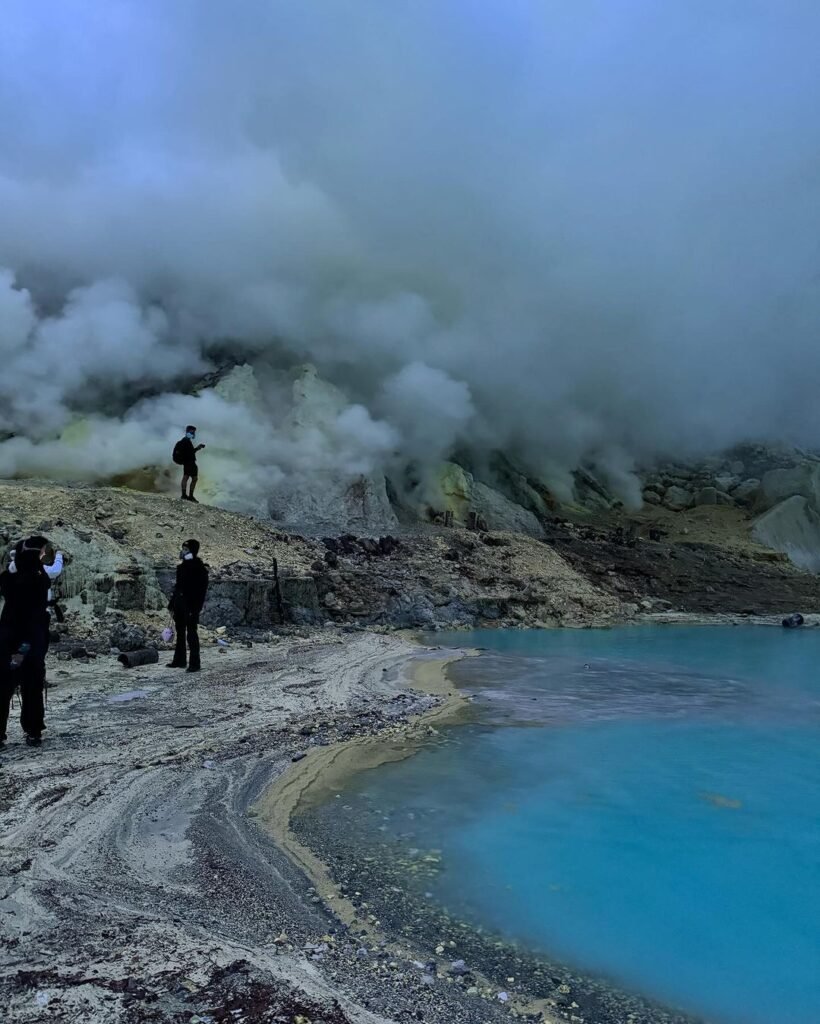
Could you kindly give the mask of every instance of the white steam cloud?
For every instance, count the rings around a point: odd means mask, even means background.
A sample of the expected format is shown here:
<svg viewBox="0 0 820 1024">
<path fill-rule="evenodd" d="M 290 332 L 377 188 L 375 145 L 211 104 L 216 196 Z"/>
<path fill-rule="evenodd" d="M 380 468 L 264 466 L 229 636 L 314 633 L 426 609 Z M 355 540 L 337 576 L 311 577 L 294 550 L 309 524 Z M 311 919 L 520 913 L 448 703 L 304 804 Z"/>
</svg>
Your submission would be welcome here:
<svg viewBox="0 0 820 1024">
<path fill-rule="evenodd" d="M 812 2 L 596 0 L 573 4 L 527 0 L 319 0 L 109 0 L 7 0 L 0 15 L 0 428 L 0 473 L 100 477 L 168 460 L 169 446 L 189 419 L 199 424 L 236 500 L 255 507 L 280 479 L 328 470 L 353 473 L 445 457 L 455 446 L 500 447 L 557 481 L 583 460 L 597 459 L 628 497 L 634 460 L 719 449 L 749 438 L 781 438 L 812 446 L 820 441 L 820 245 L 818 4 Z M 255 412 L 220 398 L 178 393 L 227 353 L 270 369 L 311 360 L 353 403 L 316 429 L 286 430 L 270 389 Z"/>
</svg>

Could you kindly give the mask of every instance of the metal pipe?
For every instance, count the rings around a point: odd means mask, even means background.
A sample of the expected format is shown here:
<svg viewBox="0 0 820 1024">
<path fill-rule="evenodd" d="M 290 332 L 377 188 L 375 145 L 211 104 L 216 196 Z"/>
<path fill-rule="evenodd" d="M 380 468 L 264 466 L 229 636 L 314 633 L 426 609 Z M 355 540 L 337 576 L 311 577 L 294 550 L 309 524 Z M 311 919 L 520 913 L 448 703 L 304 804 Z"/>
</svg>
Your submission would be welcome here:
<svg viewBox="0 0 820 1024">
<path fill-rule="evenodd" d="M 126 668 L 158 663 L 159 654 L 156 648 L 145 648 L 134 651 L 120 653 L 117 660 Z"/>
</svg>

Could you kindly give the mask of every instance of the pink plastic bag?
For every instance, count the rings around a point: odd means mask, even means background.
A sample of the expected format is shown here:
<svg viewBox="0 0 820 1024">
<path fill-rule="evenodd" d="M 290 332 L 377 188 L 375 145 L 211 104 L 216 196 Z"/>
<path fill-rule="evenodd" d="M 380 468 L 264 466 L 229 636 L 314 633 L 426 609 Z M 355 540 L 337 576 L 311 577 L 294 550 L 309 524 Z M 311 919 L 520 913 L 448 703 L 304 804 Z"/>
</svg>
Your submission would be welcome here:
<svg viewBox="0 0 820 1024">
<path fill-rule="evenodd" d="M 169 626 L 163 630 L 161 635 L 164 642 L 168 643 L 172 641 L 174 637 L 174 630 Z"/>
</svg>

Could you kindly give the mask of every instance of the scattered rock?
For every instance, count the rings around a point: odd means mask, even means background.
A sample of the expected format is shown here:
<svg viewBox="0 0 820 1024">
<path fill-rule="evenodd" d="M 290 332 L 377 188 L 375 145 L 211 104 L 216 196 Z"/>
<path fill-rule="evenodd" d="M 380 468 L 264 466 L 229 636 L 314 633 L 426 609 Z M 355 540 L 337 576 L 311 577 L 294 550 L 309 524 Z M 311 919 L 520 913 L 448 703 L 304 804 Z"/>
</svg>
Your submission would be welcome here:
<svg viewBox="0 0 820 1024">
<path fill-rule="evenodd" d="M 116 648 L 118 653 L 136 651 L 146 646 L 146 633 L 143 627 L 123 621 L 118 621 L 112 629 L 109 640 L 112 648 Z"/>
<path fill-rule="evenodd" d="M 752 532 L 756 540 L 768 547 L 787 555 L 794 565 L 812 572 L 820 572 L 820 515 L 804 496 L 795 495 L 776 505 L 755 521 Z"/>
<path fill-rule="evenodd" d="M 674 511 L 681 511 L 689 508 L 692 503 L 692 493 L 688 490 L 679 486 L 670 486 L 666 491 L 664 495 L 664 504 Z"/>
<path fill-rule="evenodd" d="M 733 499 L 740 504 L 749 504 L 755 501 L 760 489 L 760 480 L 753 478 L 749 478 L 740 483 L 732 492 Z"/>
<path fill-rule="evenodd" d="M 694 506 L 720 505 L 730 505 L 734 504 L 733 498 L 725 492 L 714 487 L 709 486 L 700 489 L 696 494 L 694 498 Z"/>
</svg>

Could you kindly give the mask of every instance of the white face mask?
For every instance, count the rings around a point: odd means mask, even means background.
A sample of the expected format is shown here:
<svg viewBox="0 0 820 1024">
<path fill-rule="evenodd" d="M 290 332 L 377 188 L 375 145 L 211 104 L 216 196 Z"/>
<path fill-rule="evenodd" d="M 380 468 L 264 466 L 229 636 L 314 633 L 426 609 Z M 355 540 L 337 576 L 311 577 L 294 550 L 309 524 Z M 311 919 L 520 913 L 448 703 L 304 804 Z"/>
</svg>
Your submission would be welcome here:
<svg viewBox="0 0 820 1024">
<path fill-rule="evenodd" d="M 194 556 L 191 552 L 186 549 L 182 549 L 181 556 L 183 560 L 192 560 Z"/>
</svg>

